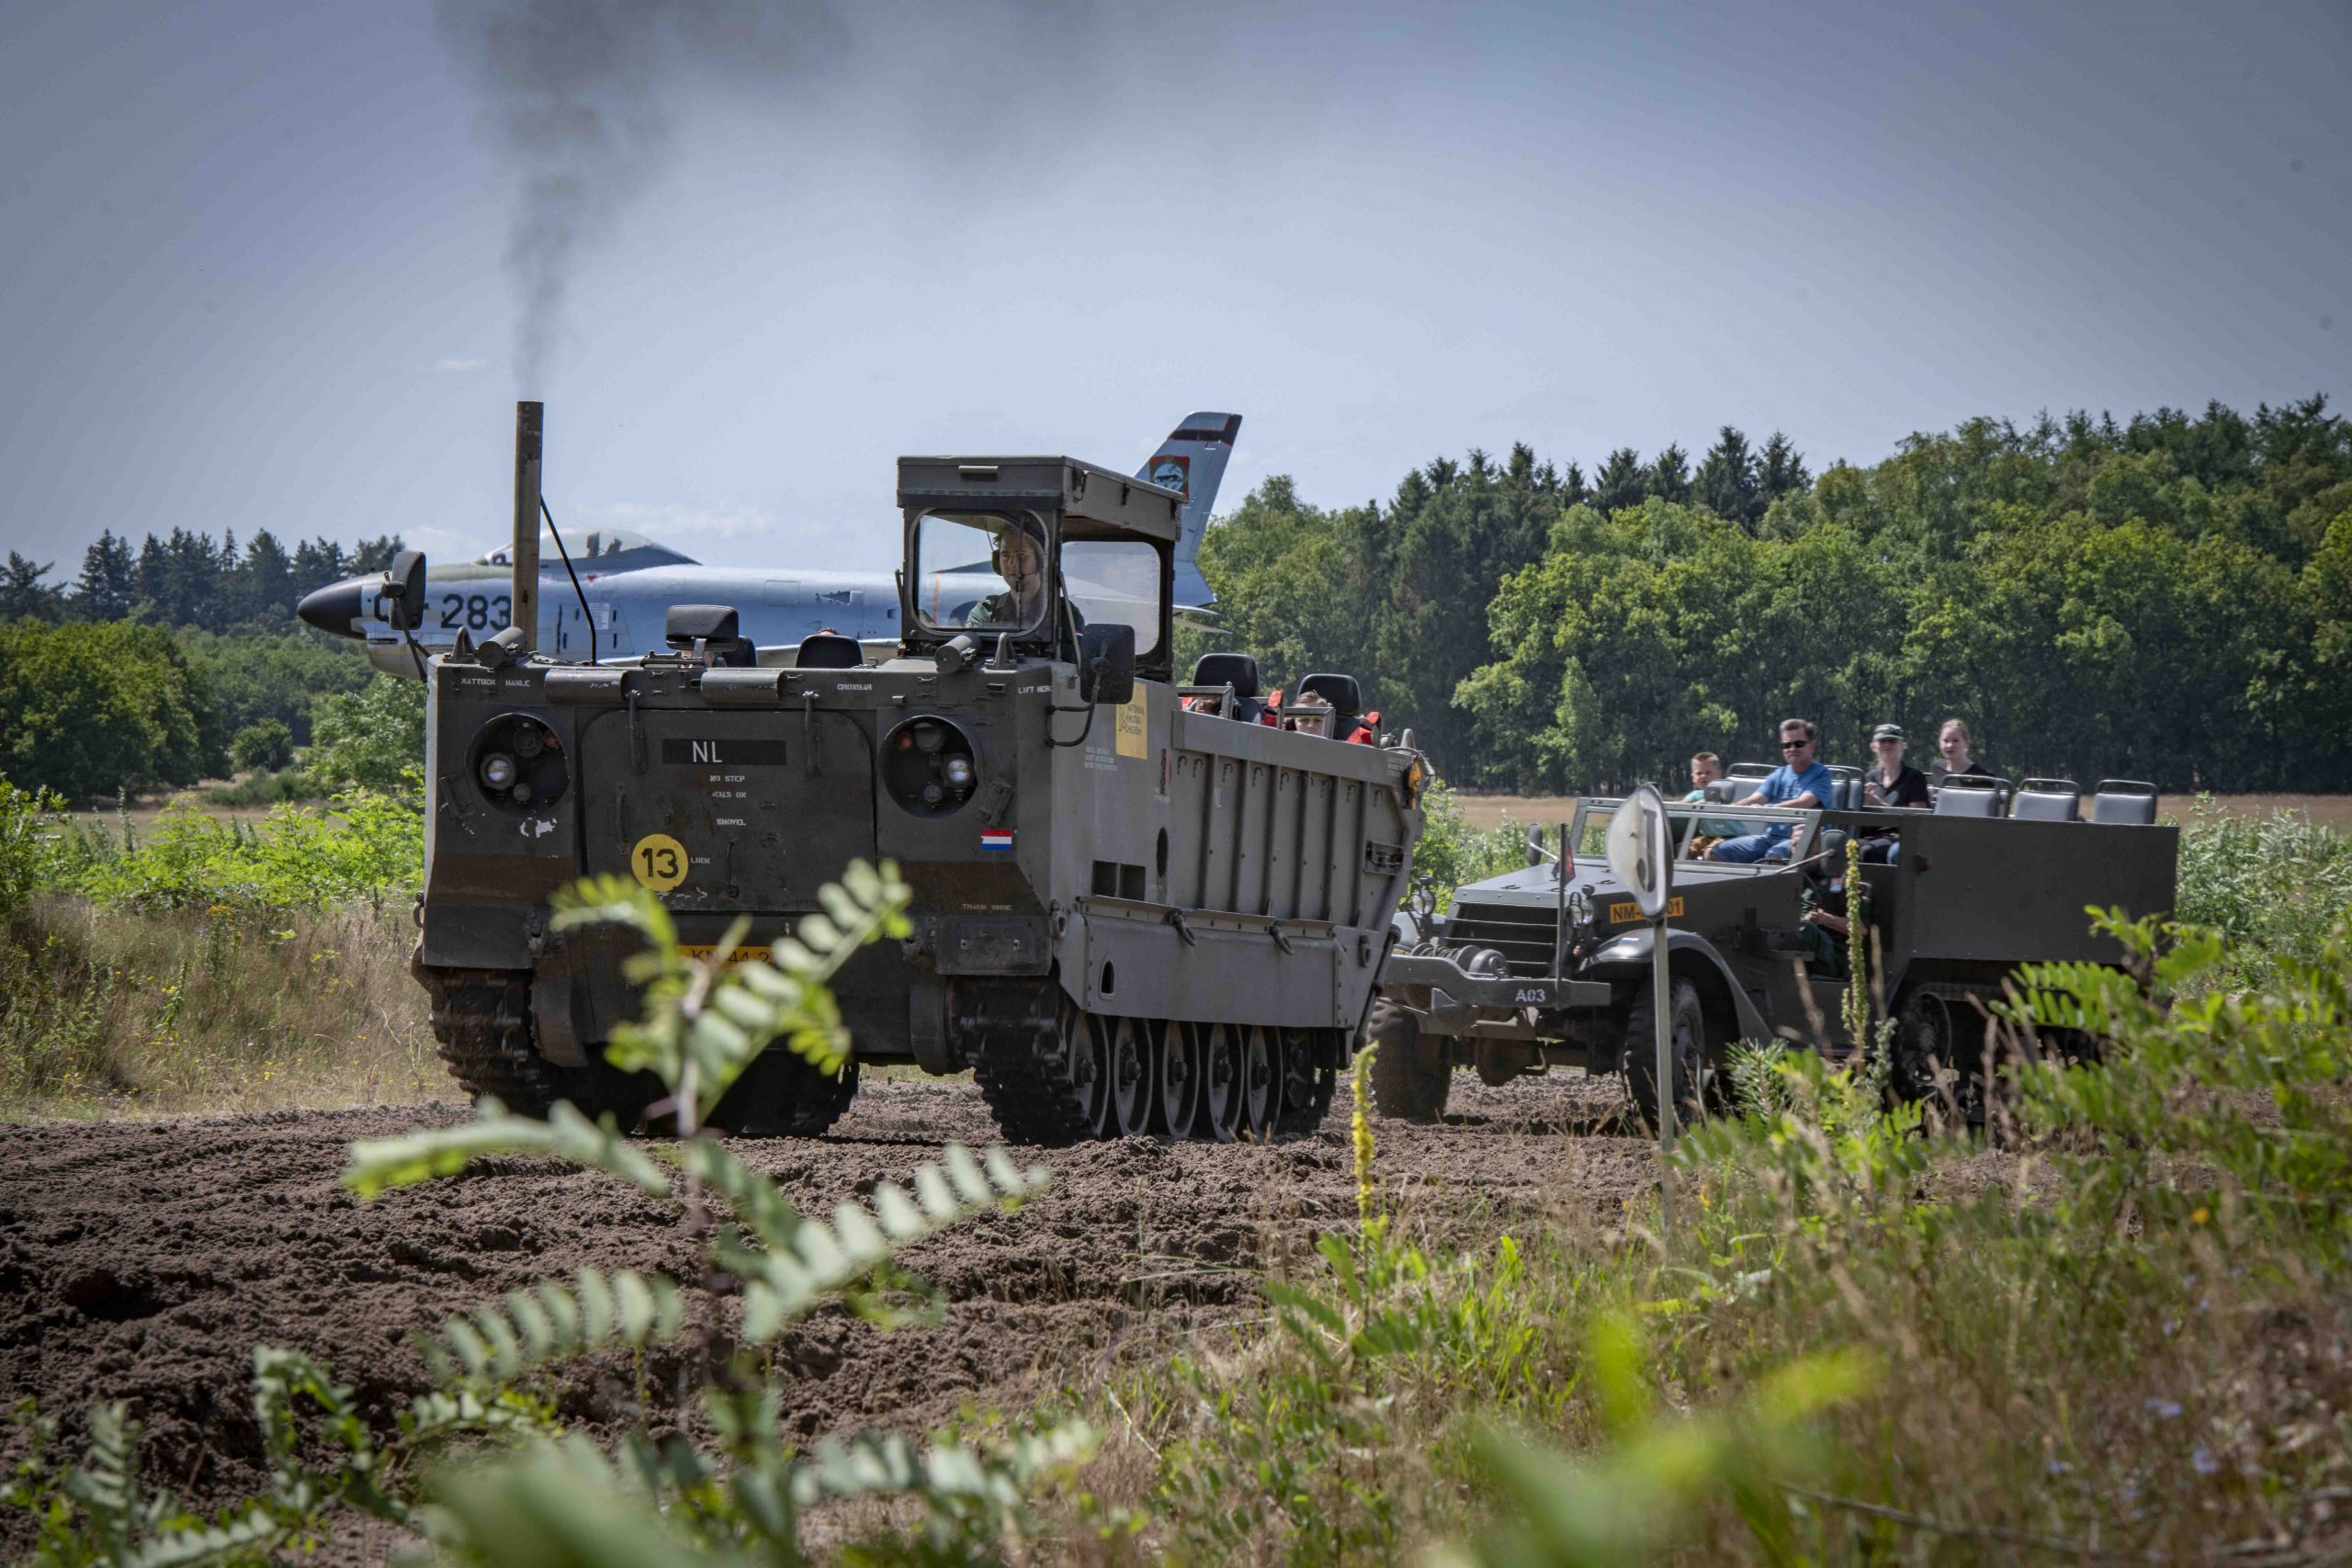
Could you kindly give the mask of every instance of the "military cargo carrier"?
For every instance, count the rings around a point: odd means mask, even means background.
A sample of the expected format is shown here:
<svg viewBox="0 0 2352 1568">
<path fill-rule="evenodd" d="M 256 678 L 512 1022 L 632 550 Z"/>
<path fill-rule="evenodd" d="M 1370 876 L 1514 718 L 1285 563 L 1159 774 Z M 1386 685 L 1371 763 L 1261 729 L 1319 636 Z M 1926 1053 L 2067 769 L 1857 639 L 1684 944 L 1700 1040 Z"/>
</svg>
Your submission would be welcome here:
<svg viewBox="0 0 2352 1568">
<path fill-rule="evenodd" d="M 522 627 L 431 660 L 427 860 L 415 973 L 431 992 L 441 1050 L 460 1083 L 528 1110 L 565 1099 L 633 1121 L 652 1090 L 604 1065 L 601 1046 L 637 1007 L 620 969 L 629 939 L 612 928 L 554 931 L 550 898 L 585 874 L 623 874 L 657 891 L 687 942 L 713 942 L 742 915 L 753 947 L 788 934 L 851 861 L 894 862 L 912 892 L 912 936 L 860 952 L 834 986 L 859 1061 L 973 1074 L 1008 1137 L 1039 1143 L 1145 1134 L 1228 1140 L 1310 1126 L 1323 1116 L 1363 1022 L 1420 829 L 1423 761 L 1411 749 L 1274 728 L 1234 684 L 1180 685 L 1172 664 L 1171 558 L 1182 494 L 1084 462 L 1050 456 L 903 457 L 897 471 L 904 550 L 900 647 L 874 662 L 849 638 L 804 640 L 787 668 L 739 637 L 732 606 L 678 606 L 670 613 L 670 653 L 616 664 L 560 664 L 533 654 Z M 716 1120 L 743 1133 L 819 1133 L 850 1104 L 857 1067 L 828 1079 L 783 1050 L 770 1050 L 720 1105 Z M 526 410 L 517 457 L 517 592 L 527 564 L 521 519 L 537 524 L 537 410 Z"/>
</svg>

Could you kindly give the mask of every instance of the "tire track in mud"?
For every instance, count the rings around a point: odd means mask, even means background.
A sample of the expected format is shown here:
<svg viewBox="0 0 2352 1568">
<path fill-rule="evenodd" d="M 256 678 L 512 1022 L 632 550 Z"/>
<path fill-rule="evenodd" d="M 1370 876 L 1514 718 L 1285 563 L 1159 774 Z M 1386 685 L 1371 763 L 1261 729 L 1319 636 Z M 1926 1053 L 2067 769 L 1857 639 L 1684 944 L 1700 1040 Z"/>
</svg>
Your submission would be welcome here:
<svg viewBox="0 0 2352 1568">
<path fill-rule="evenodd" d="M 587 1265 L 686 1274 L 695 1256 L 666 1210 L 601 1176 L 509 1159 L 362 1205 L 335 1184 L 348 1142 L 464 1118 L 454 1105 L 10 1129 L 0 1170 L 0 1390 L 62 1418 L 77 1455 L 85 1407 L 96 1399 L 125 1398 L 144 1425 L 148 1479 L 205 1506 L 244 1494 L 257 1483 L 259 1443 L 249 1404 L 250 1350 L 265 1342 L 313 1352 L 382 1420 L 426 1382 L 411 1335 L 505 1289 Z M 1355 1201 L 1345 1096 L 1318 1132 L 1263 1147 L 1131 1141 L 1026 1153 L 1054 1170 L 1053 1190 L 1013 1214 L 989 1216 L 913 1248 L 904 1260 L 946 1296 L 944 1322 L 885 1335 L 837 1307 L 820 1312 L 775 1347 L 789 1431 L 801 1439 L 880 1426 L 919 1433 L 972 1408 L 1017 1408 L 1040 1393 L 1096 1382 L 1117 1359 L 1146 1355 L 1259 1311 L 1254 1272 L 1304 1259 L 1320 1230 L 1353 1223 Z M 1648 1189 L 1647 1145 L 1616 1134 L 1617 1082 L 1557 1073 L 1493 1090 L 1460 1077 L 1445 1125 L 1376 1124 L 1380 1173 L 1406 1224 L 1437 1234 L 1487 1234 L 1542 1212 L 1606 1223 Z M 996 1130 L 972 1084 L 872 1078 L 831 1136 L 734 1145 L 811 1213 L 905 1172 L 949 1140 L 985 1144 Z M 560 1395 L 567 1416 L 597 1426 L 636 1414 L 640 1390 L 633 1363 L 617 1357 L 569 1370 Z M 672 1403 L 676 1360 L 650 1358 L 655 1409 Z M 12 1519 L 0 1544 L 21 1546 Z"/>
</svg>

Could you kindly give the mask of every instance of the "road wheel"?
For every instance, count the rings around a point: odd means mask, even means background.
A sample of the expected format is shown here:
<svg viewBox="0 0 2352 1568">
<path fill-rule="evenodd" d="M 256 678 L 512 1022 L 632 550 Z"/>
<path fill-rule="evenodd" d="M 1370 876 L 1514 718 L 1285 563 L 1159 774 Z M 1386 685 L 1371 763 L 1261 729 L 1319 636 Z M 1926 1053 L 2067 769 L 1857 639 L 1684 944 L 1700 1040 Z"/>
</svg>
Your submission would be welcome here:
<svg viewBox="0 0 2352 1568">
<path fill-rule="evenodd" d="M 1898 1011 L 1889 1088 L 1900 1099 L 1940 1105 L 1945 1111 L 1970 1124 L 1982 1124 L 1985 1111 L 1984 1021 L 1964 999 L 1919 989 L 1908 994 Z"/>
<path fill-rule="evenodd" d="M 1142 1136 L 1154 1130 L 1158 1067 L 1149 1032 L 1144 1023 L 1129 1017 L 1097 1021 L 1097 1027 L 1108 1035 L 1111 1116 L 1104 1134 L 1109 1136 Z"/>
<path fill-rule="evenodd" d="M 1670 1044 L 1678 1127 L 1687 1127 L 1702 1116 L 1711 1099 L 1710 1081 L 1716 1068 L 1706 1035 L 1704 1010 L 1694 982 L 1675 977 L 1669 987 Z M 1654 990 L 1646 986 L 1637 996 L 1629 1014 L 1619 1063 L 1635 1110 L 1645 1126 L 1657 1129 L 1659 1105 L 1656 1068 Z"/>
<path fill-rule="evenodd" d="M 1238 1136 L 1243 1116 L 1241 1040 L 1234 1027 L 1221 1023 L 1182 1025 L 1199 1053 L 1201 1092 L 1192 1135 L 1208 1141 L 1230 1143 Z"/>
<path fill-rule="evenodd" d="M 749 1137 L 815 1136 L 828 1131 L 851 1104 L 858 1084 L 858 1066 L 853 1059 L 836 1075 L 823 1074 L 780 1043 L 762 1052 L 711 1111 L 707 1123 L 716 1129 Z"/>
<path fill-rule="evenodd" d="M 1240 1036 L 1240 1114 L 1238 1135 L 1252 1142 L 1268 1142 L 1273 1134 L 1282 1092 L 1280 1037 L 1275 1032 L 1262 1026 L 1245 1026 Z"/>
<path fill-rule="evenodd" d="M 1154 1130 L 1180 1139 L 1195 1136 L 1205 1085 L 1200 1041 L 1193 1026 L 1171 1021 L 1159 1027 L 1158 1094 L 1159 1114 Z"/>
<path fill-rule="evenodd" d="M 1385 998 L 1374 999 L 1366 1025 L 1367 1041 L 1376 1048 L 1369 1070 L 1375 1112 L 1383 1119 L 1430 1122 L 1441 1119 L 1448 1100 L 1453 1074 L 1445 1040 L 1436 1036 L 1424 1043 L 1416 1016 Z"/>
</svg>

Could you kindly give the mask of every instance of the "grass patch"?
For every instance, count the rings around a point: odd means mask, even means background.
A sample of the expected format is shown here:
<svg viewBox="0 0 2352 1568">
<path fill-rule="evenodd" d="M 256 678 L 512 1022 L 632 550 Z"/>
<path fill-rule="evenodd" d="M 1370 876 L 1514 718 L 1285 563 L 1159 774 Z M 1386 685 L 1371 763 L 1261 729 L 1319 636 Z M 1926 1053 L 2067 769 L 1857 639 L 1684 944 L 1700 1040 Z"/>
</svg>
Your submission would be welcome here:
<svg viewBox="0 0 2352 1568">
<path fill-rule="evenodd" d="M 290 912 L 265 921 L 221 909 L 101 909 L 77 896 L 50 894 L 0 921 L 0 1118 L 156 1115 L 418 1101 L 451 1092 L 431 1037 L 426 997 L 406 970 L 414 933 L 404 910 L 376 912 L 363 905 Z"/>
<path fill-rule="evenodd" d="M 1468 1539 L 1485 1562 L 1634 1562 L 1679 1549 L 1694 1561 L 1888 1562 L 2013 1559 L 2287 1562 L 2347 1543 L 2339 1504 L 2352 1477 L 2352 1230 L 2351 924 L 2339 924 L 2312 955 L 2245 964 L 2218 938 L 2183 931 L 2161 959 L 2140 927 L 2138 975 L 2059 965 L 2032 972 L 2020 1028 L 2091 1030 L 2111 1042 L 2103 1066 L 2025 1067 L 1988 1135 L 1955 1128 L 1801 1052 L 1744 1064 L 1745 1113 L 1695 1130 L 1675 1160 L 1672 1215 L 1651 1204 L 1611 1229 L 1541 1219 L 1471 1246 L 1402 1224 L 1381 1187 L 1372 1126 L 1357 1122 L 1363 1215 L 1264 1287 L 1272 1319 L 1127 1376 L 1110 1394 L 1070 1393 L 1114 1438 L 1070 1510 L 1133 1559 L 1320 1562 L 1410 1560 L 1430 1543 Z M 2224 993 L 2216 975 L 2261 972 L 2259 989 Z"/>
</svg>

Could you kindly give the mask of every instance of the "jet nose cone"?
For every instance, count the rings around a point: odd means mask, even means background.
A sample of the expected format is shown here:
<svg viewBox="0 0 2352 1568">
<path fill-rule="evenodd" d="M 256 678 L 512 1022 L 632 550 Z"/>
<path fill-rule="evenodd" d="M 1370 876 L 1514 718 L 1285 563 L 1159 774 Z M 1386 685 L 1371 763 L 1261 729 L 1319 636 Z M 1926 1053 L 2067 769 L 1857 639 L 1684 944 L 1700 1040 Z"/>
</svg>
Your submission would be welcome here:
<svg viewBox="0 0 2352 1568">
<path fill-rule="evenodd" d="M 308 594 L 298 605 L 298 616 L 311 626 L 335 636 L 355 638 L 364 636 L 356 624 L 362 612 L 362 580 L 354 578 L 325 586 Z"/>
</svg>

